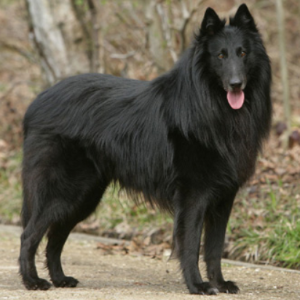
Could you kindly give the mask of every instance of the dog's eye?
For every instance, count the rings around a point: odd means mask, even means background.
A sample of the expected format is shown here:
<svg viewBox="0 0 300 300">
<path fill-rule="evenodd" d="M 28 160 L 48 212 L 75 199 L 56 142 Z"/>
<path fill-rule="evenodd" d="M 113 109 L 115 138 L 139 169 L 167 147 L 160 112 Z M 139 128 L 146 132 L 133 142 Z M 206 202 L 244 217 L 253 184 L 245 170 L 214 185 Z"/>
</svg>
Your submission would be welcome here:
<svg viewBox="0 0 300 300">
<path fill-rule="evenodd" d="M 240 55 L 241 57 L 245 57 L 246 56 L 246 52 L 244 51 L 242 51 Z"/>
<path fill-rule="evenodd" d="M 221 52 L 218 56 L 219 59 L 224 59 L 225 57 L 226 56 L 222 53 Z"/>
</svg>

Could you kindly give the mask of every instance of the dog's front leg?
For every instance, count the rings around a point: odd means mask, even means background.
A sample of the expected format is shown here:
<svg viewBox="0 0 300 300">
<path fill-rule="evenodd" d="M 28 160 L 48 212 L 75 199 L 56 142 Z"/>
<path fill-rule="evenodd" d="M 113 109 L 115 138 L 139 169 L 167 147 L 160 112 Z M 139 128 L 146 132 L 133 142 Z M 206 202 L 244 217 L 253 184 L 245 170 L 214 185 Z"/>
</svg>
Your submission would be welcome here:
<svg viewBox="0 0 300 300">
<path fill-rule="evenodd" d="M 190 293 L 193 294 L 201 294 L 212 295 L 217 294 L 218 290 L 212 286 L 209 282 L 204 282 L 201 277 L 198 265 L 201 235 L 205 214 L 207 207 L 207 199 L 198 192 L 194 191 L 192 192 L 177 192 L 174 199 L 175 218 L 174 223 L 174 233 L 173 237 L 174 245 L 174 249 L 179 259 L 184 278 Z"/>
<path fill-rule="evenodd" d="M 224 246 L 225 234 L 228 221 L 233 203 L 236 194 L 236 190 L 234 190 L 229 192 L 223 191 L 222 196 L 219 201 L 215 201 L 214 205 L 207 210 L 205 218 L 205 260 L 207 267 L 207 272 L 208 278 L 212 285 L 218 288 L 220 292 L 228 293 L 232 293 L 234 294 L 239 292 L 239 288 L 234 282 L 230 281 L 225 281 L 222 274 L 221 267 L 221 259 Z"/>
</svg>

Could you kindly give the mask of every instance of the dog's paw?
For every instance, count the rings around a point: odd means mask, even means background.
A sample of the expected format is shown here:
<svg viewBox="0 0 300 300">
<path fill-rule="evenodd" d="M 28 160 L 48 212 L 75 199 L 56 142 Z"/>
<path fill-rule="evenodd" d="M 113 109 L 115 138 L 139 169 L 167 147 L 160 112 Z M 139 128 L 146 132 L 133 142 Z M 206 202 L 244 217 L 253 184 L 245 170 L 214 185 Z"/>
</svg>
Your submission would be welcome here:
<svg viewBox="0 0 300 300">
<path fill-rule="evenodd" d="M 60 279 L 53 279 L 52 281 L 54 286 L 57 287 L 69 287 L 71 288 L 76 287 L 79 282 L 78 280 L 72 277 L 66 277 L 66 276 Z"/>
<path fill-rule="evenodd" d="M 210 295 L 217 295 L 218 291 L 219 292 L 217 288 L 213 287 L 209 282 L 202 282 L 204 283 L 197 284 L 193 286 L 190 290 L 190 293 L 193 294 Z"/>
<path fill-rule="evenodd" d="M 66 276 L 60 279 L 53 279 L 52 281 L 55 287 L 76 287 L 79 282 L 78 280 L 72 277 L 68 277 Z"/>
<path fill-rule="evenodd" d="M 33 278 L 29 279 L 23 280 L 24 284 L 26 288 L 26 289 L 31 290 L 48 290 L 51 286 L 51 284 L 46 280 L 38 278 L 36 279 L 31 279 Z"/>
<path fill-rule="evenodd" d="M 217 284 L 217 287 L 220 292 L 223 293 L 237 294 L 240 291 L 238 287 L 234 282 L 230 281 L 224 281 L 224 282 Z"/>
</svg>

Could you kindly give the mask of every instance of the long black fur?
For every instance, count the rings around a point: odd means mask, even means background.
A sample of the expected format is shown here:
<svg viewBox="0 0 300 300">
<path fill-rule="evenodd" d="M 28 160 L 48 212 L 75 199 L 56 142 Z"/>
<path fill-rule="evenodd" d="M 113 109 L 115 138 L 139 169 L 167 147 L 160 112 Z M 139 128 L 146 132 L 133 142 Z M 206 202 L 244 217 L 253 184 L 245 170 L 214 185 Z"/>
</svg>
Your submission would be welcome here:
<svg viewBox="0 0 300 300">
<path fill-rule="evenodd" d="M 78 282 L 75 278 L 65 276 L 61 266 L 60 257 L 65 241 L 74 226 L 94 211 L 109 183 L 117 182 L 130 193 L 142 194 L 145 200 L 174 214 L 174 250 L 179 259 L 185 280 L 190 293 L 214 294 L 218 291 L 235 293 L 239 290 L 235 283 L 223 279 L 220 263 L 226 227 L 236 193 L 254 172 L 256 158 L 263 141 L 268 135 L 271 119 L 271 106 L 270 95 L 271 73 L 269 60 L 253 19 L 245 5 L 241 5 L 227 27 L 212 9 L 207 9 L 200 30 L 191 46 L 184 54 L 172 70 L 150 82 L 118 78 L 110 75 L 96 74 L 77 75 L 64 80 L 40 94 L 27 110 L 24 121 L 23 202 L 22 216 L 24 231 L 21 238 L 20 273 L 27 289 L 49 289 L 50 283 L 38 277 L 34 259 L 37 248 L 45 233 L 49 236 L 46 250 L 47 264 L 52 282 L 57 287 L 75 287 Z M 240 80 L 238 89 L 244 88 L 245 104 L 237 110 L 231 108 L 226 98 L 226 92 L 233 89 L 232 78 Z M 200 240 L 203 227 L 205 231 L 205 257 L 209 282 L 203 282 L 198 267 Z M 240 54 L 243 49 L 247 52 L 244 58 Z M 225 55 L 218 57 L 220 50 Z"/>
</svg>

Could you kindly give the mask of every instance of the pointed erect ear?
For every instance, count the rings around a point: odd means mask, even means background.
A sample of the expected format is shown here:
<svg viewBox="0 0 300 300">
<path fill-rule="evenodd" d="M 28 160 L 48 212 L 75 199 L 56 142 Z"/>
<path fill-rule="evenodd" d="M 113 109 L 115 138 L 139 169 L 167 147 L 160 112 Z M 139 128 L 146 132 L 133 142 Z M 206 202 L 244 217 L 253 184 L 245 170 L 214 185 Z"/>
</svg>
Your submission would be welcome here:
<svg viewBox="0 0 300 300">
<path fill-rule="evenodd" d="M 241 4 L 243 5 L 240 5 L 234 17 L 232 18 L 230 18 L 230 25 L 249 30 L 257 32 L 258 31 L 256 25 L 252 16 L 250 13 L 246 4 Z"/>
<path fill-rule="evenodd" d="M 215 34 L 224 27 L 225 21 L 226 20 L 220 20 L 220 19 L 216 13 L 212 8 L 207 8 L 201 26 L 200 31 L 200 35 L 204 36 L 205 35 L 213 35 Z"/>
</svg>

